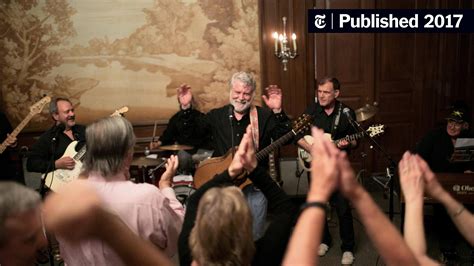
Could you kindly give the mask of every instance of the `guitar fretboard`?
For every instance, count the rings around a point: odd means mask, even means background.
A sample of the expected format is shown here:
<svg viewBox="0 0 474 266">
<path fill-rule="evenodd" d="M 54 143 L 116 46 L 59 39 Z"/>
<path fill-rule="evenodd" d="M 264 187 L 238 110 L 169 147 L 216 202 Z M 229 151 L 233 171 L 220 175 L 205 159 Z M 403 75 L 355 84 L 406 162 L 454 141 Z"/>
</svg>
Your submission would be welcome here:
<svg viewBox="0 0 474 266">
<path fill-rule="evenodd" d="M 10 136 L 15 137 L 20 133 L 22 129 L 26 126 L 33 117 L 36 114 L 32 113 L 29 113 L 21 123 L 14 129 L 10 135 Z M 1 144 L 0 149 L 0 153 L 1 153 L 5 150 L 7 146 L 6 144 L 6 140 Z"/>
<path fill-rule="evenodd" d="M 366 132 L 358 132 L 360 133 L 356 133 L 345 137 L 334 141 L 334 142 L 336 145 L 339 144 L 340 141 L 344 140 L 351 141 L 359 139 L 363 137 L 364 137 L 365 133 Z"/>
<path fill-rule="evenodd" d="M 296 134 L 293 129 L 291 131 L 287 133 L 283 136 L 281 137 L 277 140 L 273 142 L 269 145 L 263 149 L 259 151 L 256 155 L 257 160 L 260 161 L 268 156 L 270 152 L 277 148 L 281 146 L 294 136 Z"/>
</svg>

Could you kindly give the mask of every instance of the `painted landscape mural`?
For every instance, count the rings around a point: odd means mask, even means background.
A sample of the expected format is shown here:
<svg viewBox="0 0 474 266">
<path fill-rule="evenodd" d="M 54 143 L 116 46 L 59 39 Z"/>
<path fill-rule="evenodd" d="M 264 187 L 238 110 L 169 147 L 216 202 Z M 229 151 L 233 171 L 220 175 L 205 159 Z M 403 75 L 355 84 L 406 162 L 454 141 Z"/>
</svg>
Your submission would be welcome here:
<svg viewBox="0 0 474 266">
<path fill-rule="evenodd" d="M 183 82 L 191 85 L 200 110 L 207 111 L 228 101 L 228 80 L 234 71 L 244 70 L 259 76 L 258 7 L 256 0 L 69 0 L 3 0 L 0 4 L 0 52 L 2 104 L 14 126 L 29 113 L 28 107 L 40 99 L 43 95 L 69 97 L 75 105 L 78 122 L 86 124 L 111 113 L 122 106 L 127 106 L 131 109 L 126 116 L 135 124 L 144 124 L 167 119 L 179 109 L 176 99 L 176 88 Z M 49 116 L 45 107 L 43 114 L 32 121 L 28 130 L 44 129 L 52 125 L 48 122 Z"/>
</svg>

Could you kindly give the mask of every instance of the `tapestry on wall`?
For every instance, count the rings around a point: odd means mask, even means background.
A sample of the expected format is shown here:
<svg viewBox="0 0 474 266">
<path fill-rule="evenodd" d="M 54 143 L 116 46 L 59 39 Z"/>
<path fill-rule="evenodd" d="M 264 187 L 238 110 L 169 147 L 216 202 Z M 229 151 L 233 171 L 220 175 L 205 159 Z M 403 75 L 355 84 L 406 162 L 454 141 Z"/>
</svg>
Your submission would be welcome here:
<svg viewBox="0 0 474 266">
<path fill-rule="evenodd" d="M 54 97 L 60 96 L 69 98 L 75 106 L 78 123 L 87 124 L 112 112 L 123 105 L 131 108 L 126 116 L 135 124 L 149 123 L 156 120 L 166 120 L 177 111 L 176 88 L 183 83 L 191 85 L 199 107 L 204 112 L 228 102 L 228 80 L 234 72 L 243 70 L 251 72 L 258 78 L 259 73 L 258 8 L 257 1 L 247 0 L 19 0 L 6 0 L 0 3 L 0 51 L 2 104 L 13 124 L 18 124 L 29 112 L 28 107 L 46 95 Z M 52 125 L 46 109 L 41 116 L 35 117 L 30 125 L 29 130 L 45 129 Z"/>
</svg>

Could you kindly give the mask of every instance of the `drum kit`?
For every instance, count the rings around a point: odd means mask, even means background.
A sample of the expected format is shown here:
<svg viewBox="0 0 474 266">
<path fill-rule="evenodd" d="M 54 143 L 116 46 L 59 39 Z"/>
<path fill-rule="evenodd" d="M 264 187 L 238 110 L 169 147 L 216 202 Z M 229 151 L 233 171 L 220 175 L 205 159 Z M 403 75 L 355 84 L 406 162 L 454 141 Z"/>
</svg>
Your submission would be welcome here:
<svg viewBox="0 0 474 266">
<path fill-rule="evenodd" d="M 161 152 L 171 152 L 171 154 L 175 153 L 181 150 L 190 150 L 194 148 L 192 146 L 184 145 L 174 144 L 172 145 L 168 145 L 160 146 L 158 149 L 152 150 L 145 149 L 136 151 L 135 154 L 145 154 L 146 156 L 135 157 L 131 163 L 130 171 L 132 180 L 138 183 L 149 183 L 158 186 L 161 176 L 166 170 L 165 166 L 167 161 L 167 157 L 159 158 L 156 155 Z M 175 191 L 177 199 L 185 206 L 187 199 L 195 190 L 192 177 L 184 178 L 177 176 L 179 178 L 173 178 L 172 186 Z"/>
</svg>

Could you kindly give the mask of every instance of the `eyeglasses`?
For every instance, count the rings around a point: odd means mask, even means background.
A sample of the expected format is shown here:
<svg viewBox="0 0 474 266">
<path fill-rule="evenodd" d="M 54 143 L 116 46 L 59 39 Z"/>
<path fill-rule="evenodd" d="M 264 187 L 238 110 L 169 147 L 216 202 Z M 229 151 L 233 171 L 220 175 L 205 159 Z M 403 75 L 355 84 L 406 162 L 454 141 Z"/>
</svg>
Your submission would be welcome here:
<svg viewBox="0 0 474 266">
<path fill-rule="evenodd" d="M 453 120 L 448 120 L 448 126 L 450 127 L 461 128 L 463 124 L 464 123 L 457 122 Z"/>
</svg>

